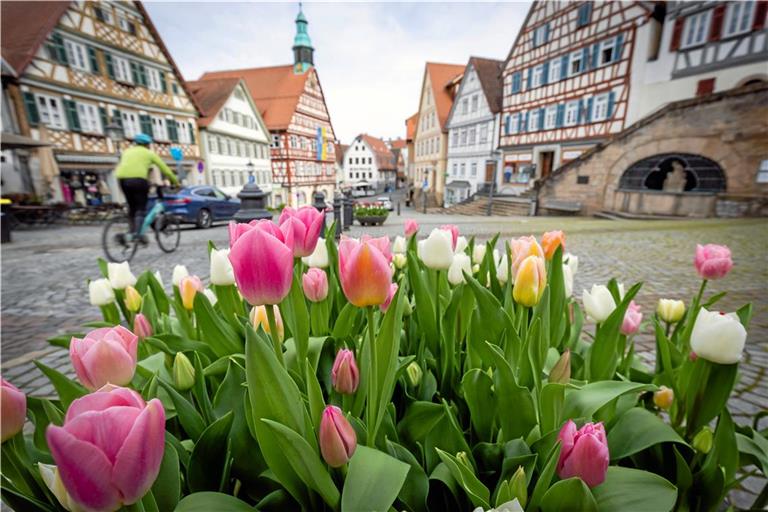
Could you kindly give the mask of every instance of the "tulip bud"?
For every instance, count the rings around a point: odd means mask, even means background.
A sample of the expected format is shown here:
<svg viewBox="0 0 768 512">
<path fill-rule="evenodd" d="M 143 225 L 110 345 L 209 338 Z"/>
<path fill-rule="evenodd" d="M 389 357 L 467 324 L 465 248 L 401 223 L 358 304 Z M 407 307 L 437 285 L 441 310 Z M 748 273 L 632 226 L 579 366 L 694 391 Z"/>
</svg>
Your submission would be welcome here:
<svg viewBox="0 0 768 512">
<path fill-rule="evenodd" d="M 398 235 L 395 238 L 392 247 L 392 252 L 396 254 L 401 254 L 407 252 L 407 243 L 404 237 Z"/>
<path fill-rule="evenodd" d="M 354 354 L 351 350 L 343 349 L 338 352 L 331 371 L 331 379 L 333 387 L 338 393 L 351 395 L 355 393 L 359 384 L 359 373 Z"/>
<path fill-rule="evenodd" d="M 681 320 L 685 312 L 685 305 L 682 300 L 660 299 L 657 306 L 657 313 L 661 319 L 668 323 L 675 323 Z"/>
<path fill-rule="evenodd" d="M 456 457 L 457 461 L 466 467 L 473 471 L 474 471 L 472 464 L 465 451 L 461 451 L 456 454 Z"/>
<path fill-rule="evenodd" d="M 92 306 L 105 306 L 114 302 L 115 300 L 115 295 L 109 280 L 105 278 L 89 281 L 89 299 Z"/>
<path fill-rule="evenodd" d="M 486 250 L 487 249 L 485 245 L 481 243 L 478 243 L 474 245 L 472 253 L 472 262 L 479 265 L 483 260 L 485 256 Z"/>
<path fill-rule="evenodd" d="M 509 279 L 509 266 L 508 257 L 506 251 L 502 254 L 500 258 L 496 259 L 496 277 L 500 284 L 505 284 Z"/>
<path fill-rule="evenodd" d="M 480 269 L 480 268 L 479 264 L 476 264 L 472 265 L 472 273 L 473 275 L 479 273 Z"/>
<path fill-rule="evenodd" d="M 214 292 L 209 288 L 206 288 L 203 290 L 203 294 L 208 300 L 212 307 L 213 306 L 218 302 L 218 298 Z"/>
<path fill-rule="evenodd" d="M 712 448 L 713 442 L 713 432 L 710 427 L 704 426 L 694 437 L 692 444 L 695 449 L 700 452 L 704 454 L 708 454 Z"/>
<path fill-rule="evenodd" d="M 302 277 L 302 285 L 305 296 L 312 302 L 321 302 L 328 296 L 328 280 L 325 271 L 318 268 L 310 268 Z"/>
<path fill-rule="evenodd" d="M 332 467 L 340 467 L 347 463 L 354 453 L 357 443 L 356 433 L 351 425 L 344 416 L 340 408 L 331 405 L 326 407 L 323 413 L 319 430 L 319 441 L 321 453 L 325 461 Z"/>
<path fill-rule="evenodd" d="M 572 268 L 569 266 L 564 264 L 562 268 L 563 270 L 564 290 L 566 299 L 570 299 L 573 295 L 573 286 L 574 280 Z"/>
<path fill-rule="evenodd" d="M 413 308 L 409 300 L 408 301 L 406 297 L 406 300 L 404 300 L 404 305 L 403 316 L 406 317 L 410 316 L 412 314 Z"/>
<path fill-rule="evenodd" d="M 565 250 L 565 236 L 563 232 L 559 230 L 557 231 L 552 231 L 544 233 L 541 240 L 541 246 L 544 251 L 546 260 L 551 260 L 558 246 L 561 246 L 563 251 Z"/>
<path fill-rule="evenodd" d="M 144 314 L 139 313 L 134 316 L 133 332 L 141 341 L 147 337 L 152 336 L 153 332 L 152 326 L 147 318 Z"/>
<path fill-rule="evenodd" d="M 222 250 L 213 249 L 210 253 L 210 282 L 214 285 L 221 285 L 223 286 L 235 284 L 234 271 L 229 258 L 230 249 L 220 249 Z"/>
<path fill-rule="evenodd" d="M 349 302 L 358 307 L 380 305 L 385 302 L 390 293 L 390 287 L 393 272 L 389 264 L 392 258 L 388 237 L 374 238 L 364 237 L 361 241 L 347 238 L 343 238 L 339 243 L 338 249 L 339 259 L 339 278 L 343 292 Z"/>
<path fill-rule="evenodd" d="M 306 257 L 311 255 L 315 250 L 319 240 L 326 213 L 322 213 L 312 206 L 307 205 L 296 209 L 289 207 L 285 207 L 282 211 L 279 217 L 278 222 L 280 229 L 285 234 L 287 239 L 292 238 L 293 255 L 296 257 Z"/>
<path fill-rule="evenodd" d="M 441 229 L 433 229 L 428 238 L 418 242 L 417 249 L 418 256 L 428 268 L 439 270 L 447 270 L 453 261 L 454 254 L 453 243 L 450 231 Z"/>
<path fill-rule="evenodd" d="M 405 236 L 409 238 L 417 232 L 419 228 L 417 221 L 410 219 L 406 219 L 404 223 L 404 232 Z"/>
<path fill-rule="evenodd" d="M 450 284 L 455 286 L 464 282 L 464 273 L 471 274 L 472 272 L 472 266 L 470 257 L 464 253 L 457 253 L 452 258 L 452 262 L 448 270 L 447 277 Z"/>
<path fill-rule="evenodd" d="M 468 247 L 468 242 L 465 236 L 459 236 L 456 241 L 456 244 L 454 249 L 454 253 L 456 254 L 460 253 L 464 253 L 467 247 Z"/>
<path fill-rule="evenodd" d="M 185 277 L 189 276 L 189 273 L 185 265 L 175 265 L 172 272 L 172 284 L 177 287 L 180 286 L 181 280 Z"/>
<path fill-rule="evenodd" d="M 418 386 L 421 381 L 423 374 L 421 367 L 414 361 L 407 366 L 406 370 L 406 374 L 411 385 L 412 386 Z"/>
<path fill-rule="evenodd" d="M 570 253 L 565 253 L 563 256 L 563 263 L 568 266 L 571 270 L 572 275 L 575 276 L 577 272 L 579 259 L 577 256 Z"/>
<path fill-rule="evenodd" d="M 310 268 L 327 268 L 329 265 L 329 259 L 327 247 L 325 239 L 321 237 L 318 240 L 314 250 L 310 256 L 302 257 L 302 262 Z"/>
<path fill-rule="evenodd" d="M 128 262 L 124 262 L 120 263 L 108 263 L 108 278 L 113 289 L 123 289 L 129 286 L 136 285 L 137 279 L 132 273 Z"/>
<path fill-rule="evenodd" d="M 527 502 L 527 480 L 523 466 L 519 466 L 515 473 L 513 475 L 509 482 L 509 486 L 512 496 L 516 498 L 520 506 L 524 508 Z"/>
<path fill-rule="evenodd" d="M 606 434 L 602 423 L 586 423 L 582 428 L 577 430 L 575 424 L 572 420 L 568 420 L 559 433 L 558 440 L 561 444 L 561 450 L 557 466 L 558 476 L 562 479 L 577 477 L 581 479 L 591 488 L 601 484 L 605 479 L 610 458 Z"/>
<path fill-rule="evenodd" d="M 571 357 L 570 350 L 567 349 L 561 356 L 551 370 L 549 376 L 548 381 L 551 383 L 567 384 L 570 380 L 571 374 Z"/>
<path fill-rule="evenodd" d="M 697 245 L 696 248 L 694 264 L 697 271 L 701 278 L 709 280 L 714 279 L 718 279 L 726 276 L 733 266 L 730 249 L 725 245 L 707 244 L 705 246 Z"/>
<path fill-rule="evenodd" d="M 160 285 L 162 288 L 164 285 L 164 283 L 160 271 L 155 271 L 154 274 L 154 276 L 157 281 Z"/>
<path fill-rule="evenodd" d="M 132 286 L 127 286 L 125 289 L 125 297 L 124 301 L 126 306 L 129 311 L 134 313 L 140 310 L 142 303 L 142 297 L 138 290 Z"/>
<path fill-rule="evenodd" d="M 529 256 L 523 260 L 518 269 L 515 279 L 515 283 L 513 289 L 513 297 L 515 301 L 527 307 L 533 307 L 538 303 L 542 296 L 546 285 L 546 273 L 544 259 L 537 256 Z"/>
<path fill-rule="evenodd" d="M 182 352 L 177 352 L 174 359 L 172 371 L 174 386 L 178 391 L 185 391 L 192 388 L 195 382 L 195 369 L 187 356 Z"/>
<path fill-rule="evenodd" d="M 639 328 L 643 316 L 640 310 L 640 306 L 633 301 L 631 301 L 626 311 L 620 331 L 620 332 L 626 336 L 636 333 Z"/>
<path fill-rule="evenodd" d="M 596 323 L 602 323 L 609 317 L 616 307 L 613 297 L 607 287 L 602 285 L 593 285 L 590 292 L 583 291 L 582 299 L 585 311 Z"/>
<path fill-rule="evenodd" d="M 181 296 L 183 307 L 188 310 L 192 310 L 194 307 L 194 299 L 197 292 L 203 292 L 203 284 L 197 276 L 187 276 L 182 278 L 179 284 L 179 292 Z"/>
<path fill-rule="evenodd" d="M 2 378 L 0 386 L 0 442 L 4 442 L 10 439 L 22 431 L 26 416 L 26 395 L 9 382 Z"/>
<path fill-rule="evenodd" d="M 660 386 L 660 389 L 654 393 L 653 398 L 654 404 L 659 408 L 663 410 L 668 410 L 671 406 L 673 402 L 674 398 L 674 390 L 665 386 Z"/>
<path fill-rule="evenodd" d="M 393 261 L 395 268 L 399 269 L 403 269 L 406 266 L 407 262 L 407 258 L 405 254 L 399 253 L 395 253 L 393 256 Z"/>
</svg>

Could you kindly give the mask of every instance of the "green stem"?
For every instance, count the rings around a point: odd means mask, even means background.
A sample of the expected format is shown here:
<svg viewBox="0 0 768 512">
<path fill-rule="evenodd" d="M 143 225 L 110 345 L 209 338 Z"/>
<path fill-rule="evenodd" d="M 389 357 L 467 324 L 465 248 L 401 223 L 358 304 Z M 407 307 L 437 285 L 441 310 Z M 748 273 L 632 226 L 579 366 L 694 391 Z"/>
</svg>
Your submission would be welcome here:
<svg viewBox="0 0 768 512">
<path fill-rule="evenodd" d="M 124 508 L 127 512 L 145 512 L 145 509 L 143 504 L 141 500 L 140 500 L 135 503 L 130 505 L 125 505 Z"/>
<path fill-rule="evenodd" d="M 684 332 L 684 335 L 681 341 L 683 352 L 683 354 L 687 354 L 690 349 L 690 338 L 699 310 L 700 305 L 708 280 L 703 279 L 701 285 L 697 294 L 692 302 Z"/>
<path fill-rule="evenodd" d="M 274 350 L 278 360 L 282 366 L 285 366 L 283 355 L 282 344 L 280 339 L 274 312 L 274 306 L 267 304 L 265 308 L 267 316 Z"/>
<path fill-rule="evenodd" d="M 368 324 L 369 343 L 368 394 L 368 402 L 366 418 L 368 422 L 368 429 L 367 444 L 371 447 L 375 447 L 376 430 L 375 405 L 377 374 L 375 356 L 374 310 L 374 306 L 371 306 L 366 309 Z"/>
</svg>

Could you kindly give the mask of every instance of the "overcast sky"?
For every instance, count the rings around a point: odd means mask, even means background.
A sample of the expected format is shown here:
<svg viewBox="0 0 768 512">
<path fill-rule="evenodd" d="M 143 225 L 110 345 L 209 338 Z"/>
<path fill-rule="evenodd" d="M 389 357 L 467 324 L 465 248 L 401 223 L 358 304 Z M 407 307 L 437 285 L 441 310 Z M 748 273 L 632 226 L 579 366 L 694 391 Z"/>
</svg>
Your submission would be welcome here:
<svg viewBox="0 0 768 512">
<path fill-rule="evenodd" d="M 359 133 L 365 132 L 380 137 L 396 137 L 405 135 L 404 119 L 417 111 L 425 61 L 465 64 L 471 55 L 503 60 L 507 55 L 529 7 L 529 2 L 495 3 L 326 3 L 304 2 L 304 10 L 309 22 L 308 30 L 315 49 L 315 61 L 337 138 L 346 144 Z M 186 79 L 197 79 L 204 71 L 292 64 L 291 48 L 295 31 L 294 21 L 298 8 L 297 3 L 154 2 L 148 1 L 145 5 L 170 51 Z"/>
</svg>

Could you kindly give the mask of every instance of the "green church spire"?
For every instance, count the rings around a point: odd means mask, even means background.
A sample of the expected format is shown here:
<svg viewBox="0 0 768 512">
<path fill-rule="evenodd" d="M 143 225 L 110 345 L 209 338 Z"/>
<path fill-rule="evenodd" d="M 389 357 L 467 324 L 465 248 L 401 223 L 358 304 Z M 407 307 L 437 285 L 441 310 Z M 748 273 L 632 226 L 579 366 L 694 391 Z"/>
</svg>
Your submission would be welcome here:
<svg viewBox="0 0 768 512">
<path fill-rule="evenodd" d="M 298 74 L 303 73 L 313 66 L 313 54 L 314 50 L 307 29 L 308 22 L 302 10 L 301 2 L 299 5 L 299 12 L 295 20 L 296 28 L 296 33 L 293 46 L 294 60 L 294 72 Z"/>
</svg>

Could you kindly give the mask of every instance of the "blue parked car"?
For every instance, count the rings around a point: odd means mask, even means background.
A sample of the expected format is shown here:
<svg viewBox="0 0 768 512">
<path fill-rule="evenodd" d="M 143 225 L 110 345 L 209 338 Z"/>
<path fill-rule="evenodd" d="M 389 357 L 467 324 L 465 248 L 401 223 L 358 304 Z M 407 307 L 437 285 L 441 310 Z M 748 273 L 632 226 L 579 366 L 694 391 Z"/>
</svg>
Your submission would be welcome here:
<svg viewBox="0 0 768 512">
<path fill-rule="evenodd" d="M 229 220 L 240 210 L 240 199 L 230 196 L 213 186 L 205 185 L 184 187 L 172 193 L 166 191 L 163 195 L 166 211 L 179 217 L 181 222 L 194 224 L 200 228 L 209 228 L 216 221 L 224 221 Z M 151 198 L 147 209 L 150 210 L 156 198 Z"/>
</svg>

